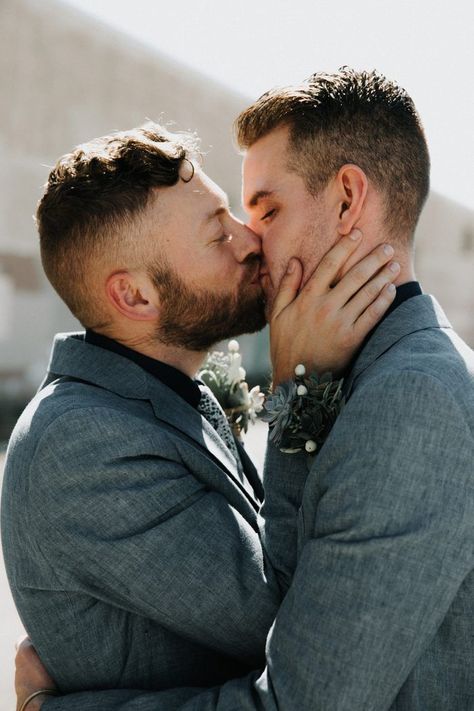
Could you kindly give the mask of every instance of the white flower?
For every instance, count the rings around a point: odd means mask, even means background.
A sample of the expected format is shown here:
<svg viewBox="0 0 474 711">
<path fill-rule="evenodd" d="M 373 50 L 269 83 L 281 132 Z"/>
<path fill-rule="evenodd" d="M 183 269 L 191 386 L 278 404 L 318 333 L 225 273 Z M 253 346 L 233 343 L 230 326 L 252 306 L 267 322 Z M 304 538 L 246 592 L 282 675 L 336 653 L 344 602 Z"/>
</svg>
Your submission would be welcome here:
<svg viewBox="0 0 474 711">
<path fill-rule="evenodd" d="M 241 438 L 243 432 L 247 432 L 249 422 L 254 424 L 257 419 L 257 413 L 262 412 L 265 396 L 260 391 L 259 386 L 254 387 L 250 392 L 247 382 L 245 382 L 246 372 L 242 365 L 242 357 L 239 351 L 238 341 L 232 339 L 228 344 L 228 350 L 226 354 L 215 351 L 209 353 L 206 361 L 198 375 L 210 388 L 223 408 L 229 423 L 237 437 Z"/>
<path fill-rule="evenodd" d="M 262 412 L 263 408 L 263 404 L 265 399 L 265 395 L 261 392 L 259 386 L 257 385 L 250 390 L 249 394 L 251 406 L 252 410 L 256 413 Z"/>
<path fill-rule="evenodd" d="M 231 384 L 231 386 L 236 383 L 240 382 L 243 378 L 241 376 L 241 369 L 242 358 L 240 354 L 236 352 L 232 352 L 229 356 L 231 360 L 230 365 L 228 371 L 228 378 Z M 244 375 L 245 378 L 245 372 Z"/>
<path fill-rule="evenodd" d="M 297 388 L 297 395 L 299 396 L 303 396 L 307 394 L 308 392 L 307 388 L 303 385 L 299 385 Z"/>
<path fill-rule="evenodd" d="M 302 364 L 298 364 L 295 368 L 295 370 L 294 371 L 296 376 L 300 377 L 305 375 L 306 371 L 306 369 L 304 365 Z"/>
<path fill-rule="evenodd" d="M 312 440 L 307 440 L 305 444 L 305 450 L 309 453 L 313 453 L 317 448 L 317 443 Z"/>
</svg>

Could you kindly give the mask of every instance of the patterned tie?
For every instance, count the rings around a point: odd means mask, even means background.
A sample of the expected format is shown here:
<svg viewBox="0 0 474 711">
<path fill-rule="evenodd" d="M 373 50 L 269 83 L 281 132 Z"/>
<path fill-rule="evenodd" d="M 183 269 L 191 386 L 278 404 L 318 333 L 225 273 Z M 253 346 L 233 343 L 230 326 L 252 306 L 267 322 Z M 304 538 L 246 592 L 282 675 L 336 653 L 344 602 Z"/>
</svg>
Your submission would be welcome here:
<svg viewBox="0 0 474 711">
<path fill-rule="evenodd" d="M 199 382 L 201 393 L 201 399 L 197 408 L 200 413 L 211 425 L 226 445 L 235 458 L 239 469 L 243 469 L 240 458 L 231 429 L 224 411 L 210 389 Z"/>
</svg>

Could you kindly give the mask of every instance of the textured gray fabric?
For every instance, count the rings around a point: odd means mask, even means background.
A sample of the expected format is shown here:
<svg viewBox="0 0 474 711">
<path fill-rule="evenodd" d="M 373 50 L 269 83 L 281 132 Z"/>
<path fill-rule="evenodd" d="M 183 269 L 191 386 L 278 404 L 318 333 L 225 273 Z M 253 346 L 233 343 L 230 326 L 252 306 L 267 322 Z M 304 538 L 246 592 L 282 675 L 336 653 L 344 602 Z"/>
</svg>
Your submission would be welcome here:
<svg viewBox="0 0 474 711">
<path fill-rule="evenodd" d="M 473 711 L 474 700 L 474 354 L 454 333 L 434 299 L 424 295 L 407 300 L 382 323 L 361 353 L 346 387 L 348 400 L 324 446 L 308 467 L 303 458 L 298 461 L 273 450 L 265 478 L 265 543 L 276 571 L 283 571 L 285 582 L 295 574 L 267 640 L 266 669 L 183 700 L 183 689 L 166 695 L 125 692 L 86 693 L 47 701 L 45 710 L 158 711 L 176 709 L 191 711 L 277 711 Z M 284 533 L 294 511 L 298 521 L 296 555 L 285 551 Z"/>
<path fill-rule="evenodd" d="M 265 638 L 281 598 L 278 582 L 264 556 L 259 534 L 257 515 L 261 485 L 251 461 L 244 455 L 245 472 L 211 425 L 193 407 L 130 360 L 84 342 L 80 336 L 57 336 L 47 378 L 38 394 L 23 413 L 12 436 L 7 453 L 2 500 L 2 542 L 9 581 L 22 620 L 48 669 L 64 691 L 106 687 L 158 689 L 181 685 L 208 686 L 246 672 L 263 662 Z"/>
</svg>

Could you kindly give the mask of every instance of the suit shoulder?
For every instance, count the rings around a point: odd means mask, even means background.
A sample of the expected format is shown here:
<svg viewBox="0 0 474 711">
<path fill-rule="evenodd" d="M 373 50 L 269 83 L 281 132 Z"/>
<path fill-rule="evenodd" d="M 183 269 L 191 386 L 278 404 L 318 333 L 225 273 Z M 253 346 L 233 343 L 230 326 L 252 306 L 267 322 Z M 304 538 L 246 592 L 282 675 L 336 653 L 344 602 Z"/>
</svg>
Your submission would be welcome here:
<svg viewBox="0 0 474 711">
<path fill-rule="evenodd" d="M 23 412 L 17 424 L 22 430 L 36 430 L 42 432 L 57 420 L 61 420 L 65 415 L 71 418 L 80 417 L 83 410 L 92 410 L 98 408 L 107 408 L 113 410 L 124 410 L 124 405 L 120 398 L 107 390 L 87 383 L 73 380 L 59 380 L 51 383 L 36 393 Z"/>
<path fill-rule="evenodd" d="M 351 422 L 353 428 L 368 427 L 373 430 L 374 436 L 381 431 L 383 425 L 386 432 L 392 430 L 397 432 L 399 441 L 402 432 L 431 432 L 434 437 L 443 433 L 443 437 L 464 441 L 466 445 L 474 440 L 474 391 L 472 384 L 467 388 L 462 376 L 456 383 L 456 389 L 452 385 L 454 378 L 425 368 L 404 367 L 406 368 L 392 368 L 374 369 L 357 383 L 344 409 L 346 423 Z M 402 440 L 398 443 L 403 446 Z"/>
<path fill-rule="evenodd" d="M 422 388 L 430 388 L 433 393 L 446 391 L 461 403 L 470 403 L 471 408 L 474 404 L 474 353 L 452 329 L 429 328 L 406 335 L 381 354 L 357 379 L 355 387 L 374 387 L 376 383 L 381 387 L 383 382 L 397 381 L 400 387 L 412 387 L 415 382 Z"/>
<path fill-rule="evenodd" d="M 108 390 L 83 382 L 68 380 L 58 380 L 39 391 L 25 409 L 18 421 L 10 439 L 8 460 L 10 461 L 19 447 L 22 451 L 22 459 L 28 452 L 28 457 L 32 458 L 40 446 L 47 446 L 52 451 L 66 447 L 72 451 L 76 449 L 84 457 L 89 449 L 93 451 L 95 443 L 103 448 L 108 445 L 116 449 L 121 442 L 124 447 L 128 443 L 133 442 L 136 448 L 140 450 L 140 444 L 149 429 L 153 428 L 155 441 L 159 441 L 161 432 L 160 423 L 154 418 L 151 406 L 147 401 L 125 399 Z"/>
</svg>

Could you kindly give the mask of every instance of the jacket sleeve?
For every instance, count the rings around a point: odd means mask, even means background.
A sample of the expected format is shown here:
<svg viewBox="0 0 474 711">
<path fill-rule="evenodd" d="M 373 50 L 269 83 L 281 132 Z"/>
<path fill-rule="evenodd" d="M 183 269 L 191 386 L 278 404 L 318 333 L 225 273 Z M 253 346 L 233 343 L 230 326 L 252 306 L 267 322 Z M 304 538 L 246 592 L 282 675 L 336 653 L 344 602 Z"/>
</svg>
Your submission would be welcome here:
<svg viewBox="0 0 474 711">
<path fill-rule="evenodd" d="M 312 459 L 304 452 L 289 454 L 282 453 L 268 438 L 263 478 L 265 495 L 260 517 L 260 526 L 267 555 L 282 587 L 282 591 L 286 592 L 290 584 L 296 567 L 297 557 L 297 541 L 298 523 L 301 527 L 301 514 L 300 510 L 304 488 Z"/>
<path fill-rule="evenodd" d="M 158 711 L 178 708 L 187 711 L 231 711 L 292 709 L 330 711 L 387 711 L 421 656 L 436 635 L 453 600 L 471 568 L 474 533 L 472 474 L 473 438 L 456 398 L 436 379 L 418 372 L 406 372 L 371 381 L 355 390 L 311 470 L 304 496 L 304 532 L 295 576 L 267 640 L 266 670 L 212 689 L 174 706 L 161 706 L 159 696 L 142 695 L 141 704 L 110 707 L 128 711 Z"/>
</svg>

